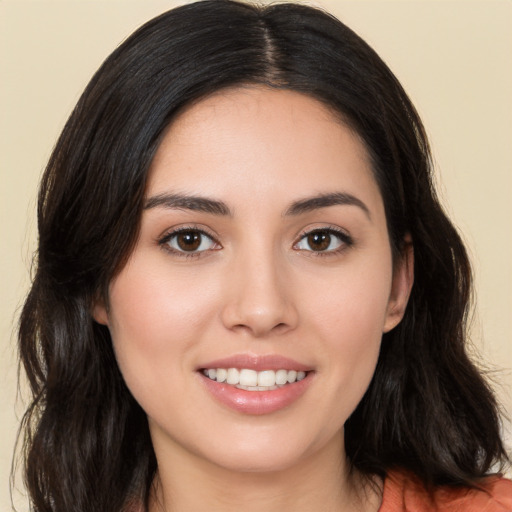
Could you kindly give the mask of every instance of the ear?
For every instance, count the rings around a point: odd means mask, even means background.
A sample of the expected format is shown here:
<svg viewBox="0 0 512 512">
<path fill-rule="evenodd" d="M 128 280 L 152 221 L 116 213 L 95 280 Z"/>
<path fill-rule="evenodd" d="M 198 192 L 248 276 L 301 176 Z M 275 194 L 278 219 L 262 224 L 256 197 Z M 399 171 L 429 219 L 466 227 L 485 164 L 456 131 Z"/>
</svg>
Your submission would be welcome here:
<svg viewBox="0 0 512 512">
<path fill-rule="evenodd" d="M 400 255 L 394 265 L 391 291 L 387 309 L 383 332 L 388 332 L 398 325 L 404 315 L 414 281 L 414 255 L 413 244 L 410 235 L 407 234 L 404 238 L 403 247 Z"/>
<path fill-rule="evenodd" d="M 92 315 L 94 320 L 98 323 L 103 325 L 108 326 L 109 322 L 107 307 L 106 307 L 104 299 L 99 296 L 95 301 L 92 308 Z"/>
</svg>

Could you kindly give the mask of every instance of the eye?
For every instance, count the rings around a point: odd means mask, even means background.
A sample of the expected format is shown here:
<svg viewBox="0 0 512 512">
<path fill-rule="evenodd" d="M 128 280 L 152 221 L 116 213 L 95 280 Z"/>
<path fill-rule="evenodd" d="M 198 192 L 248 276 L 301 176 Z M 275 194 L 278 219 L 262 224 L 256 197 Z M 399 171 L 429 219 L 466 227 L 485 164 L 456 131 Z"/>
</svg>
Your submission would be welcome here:
<svg viewBox="0 0 512 512">
<path fill-rule="evenodd" d="M 180 253 L 198 253 L 217 248 L 218 245 L 216 241 L 210 236 L 203 231 L 198 229 L 191 229 L 187 228 L 174 231 L 165 236 L 160 242 L 160 244 L 165 245 L 172 251 Z"/>
<path fill-rule="evenodd" d="M 343 232 L 331 228 L 327 229 L 317 229 L 304 234 L 294 248 L 302 250 L 317 252 L 335 252 L 343 247 L 352 245 L 352 240 L 350 236 Z"/>
</svg>

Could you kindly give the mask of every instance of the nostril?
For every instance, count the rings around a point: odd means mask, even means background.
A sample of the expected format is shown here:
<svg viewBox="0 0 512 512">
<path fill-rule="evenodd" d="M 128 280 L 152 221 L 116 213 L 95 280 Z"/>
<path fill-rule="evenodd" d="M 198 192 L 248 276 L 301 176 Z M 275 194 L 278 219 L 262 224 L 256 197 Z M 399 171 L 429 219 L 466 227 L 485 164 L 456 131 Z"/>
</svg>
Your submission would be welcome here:
<svg viewBox="0 0 512 512">
<path fill-rule="evenodd" d="M 246 331 L 251 333 L 256 336 L 265 336 L 271 333 L 276 334 L 282 334 L 287 331 L 290 327 L 287 323 L 283 322 L 278 323 L 272 327 L 270 324 L 264 325 L 260 322 L 256 323 L 255 322 L 247 324 L 242 323 L 234 325 L 231 329 L 235 331 Z"/>
<path fill-rule="evenodd" d="M 256 292 L 246 292 L 244 296 L 236 293 L 229 297 L 221 311 L 221 320 L 225 327 L 232 331 L 236 331 L 242 334 L 247 333 L 257 337 L 262 337 L 271 333 L 276 334 L 283 334 L 296 326 L 298 318 L 298 313 L 291 303 L 279 294 L 270 295 L 268 294 L 264 296 Z"/>
</svg>

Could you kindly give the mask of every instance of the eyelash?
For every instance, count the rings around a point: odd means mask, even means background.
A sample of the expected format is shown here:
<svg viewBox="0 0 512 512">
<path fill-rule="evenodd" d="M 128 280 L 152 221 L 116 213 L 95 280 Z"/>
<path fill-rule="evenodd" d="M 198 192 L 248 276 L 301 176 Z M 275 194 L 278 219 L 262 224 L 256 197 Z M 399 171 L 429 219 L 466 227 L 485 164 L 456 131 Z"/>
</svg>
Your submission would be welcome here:
<svg viewBox="0 0 512 512">
<path fill-rule="evenodd" d="M 220 243 L 216 240 L 214 236 L 203 229 L 192 226 L 185 226 L 171 231 L 158 240 L 158 244 L 165 250 L 176 256 L 186 258 L 197 258 L 205 256 L 208 250 L 206 250 L 195 252 L 181 251 L 173 248 L 169 244 L 173 239 L 184 233 L 196 233 L 211 240 L 213 243 L 221 248 Z M 217 249 L 209 249 L 212 250 L 219 250 Z"/>
<path fill-rule="evenodd" d="M 311 235 L 320 233 L 329 235 L 330 236 L 334 235 L 340 242 L 340 246 L 332 250 L 318 251 L 299 249 L 297 249 L 309 253 L 308 255 L 312 257 L 326 257 L 338 255 L 354 245 L 354 239 L 345 231 L 337 227 L 329 226 L 325 227 L 311 229 L 304 231 L 299 235 L 299 240 L 294 244 L 294 248 L 302 241 Z"/>
<path fill-rule="evenodd" d="M 179 257 L 188 258 L 196 258 L 203 257 L 211 250 L 218 250 L 222 247 L 212 234 L 203 229 L 192 226 L 186 226 L 171 231 L 158 240 L 158 244 L 165 250 Z M 340 246 L 331 250 L 317 251 L 297 248 L 298 251 L 310 253 L 309 255 L 313 257 L 322 257 L 338 255 L 354 244 L 353 238 L 347 232 L 335 227 L 330 226 L 328 227 L 316 228 L 305 231 L 300 234 L 297 241 L 293 245 L 294 249 L 304 240 L 309 236 L 316 234 L 325 234 L 330 236 L 334 235 L 340 242 Z M 177 250 L 168 244 L 182 233 L 194 233 L 210 239 L 212 243 L 218 246 L 217 248 L 207 249 L 201 251 L 193 252 Z"/>
</svg>

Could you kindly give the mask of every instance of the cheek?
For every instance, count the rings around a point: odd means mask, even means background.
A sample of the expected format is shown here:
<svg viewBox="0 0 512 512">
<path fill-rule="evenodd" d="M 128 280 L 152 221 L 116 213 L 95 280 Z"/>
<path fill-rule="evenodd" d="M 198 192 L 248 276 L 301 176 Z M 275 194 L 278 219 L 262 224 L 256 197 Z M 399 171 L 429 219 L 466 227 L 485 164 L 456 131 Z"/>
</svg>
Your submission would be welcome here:
<svg viewBox="0 0 512 512">
<path fill-rule="evenodd" d="M 162 384 L 177 386 L 190 361 L 196 347 L 206 333 L 206 324 L 215 312 L 216 295 L 212 286 L 202 286 L 198 294 L 198 283 L 177 272 L 172 273 L 163 265 L 145 261 L 140 264 L 134 257 L 111 285 L 109 295 L 111 310 L 109 317 L 109 327 L 118 364 L 128 386 L 136 398 L 142 402 L 147 402 L 149 392 L 162 389 Z"/>
<path fill-rule="evenodd" d="M 369 258 L 361 264 L 356 266 L 349 266 L 336 272 L 332 272 L 329 280 L 311 280 L 303 285 L 309 290 L 303 294 L 304 299 L 303 306 L 305 311 L 315 312 L 310 317 L 315 322 L 318 329 L 333 342 L 338 339 L 340 344 L 356 345 L 355 349 L 359 349 L 367 345 L 380 341 L 386 319 L 392 280 L 392 268 L 391 259 L 384 254 L 382 258 Z"/>
<path fill-rule="evenodd" d="M 161 265 L 135 261 L 126 267 L 110 288 L 110 300 L 112 307 L 112 314 L 110 319 L 111 329 L 123 334 L 119 338 L 126 338 L 135 344 L 158 346 L 162 342 L 169 348 L 169 340 L 179 338 L 187 338 L 186 334 L 192 331 L 204 322 L 214 307 L 215 291 L 206 283 L 200 283 L 185 272 L 173 272 Z"/>
<path fill-rule="evenodd" d="M 304 308 L 314 313 L 309 316 L 311 335 L 320 338 L 317 351 L 322 353 L 321 359 L 329 362 L 324 369 L 325 374 L 330 376 L 331 392 L 330 397 L 342 409 L 338 412 L 344 420 L 352 413 L 364 394 L 373 376 L 378 359 L 391 285 L 391 262 L 383 258 L 382 262 L 376 261 L 361 269 L 353 268 L 347 273 L 340 272 L 323 291 L 311 287 Z"/>
</svg>

